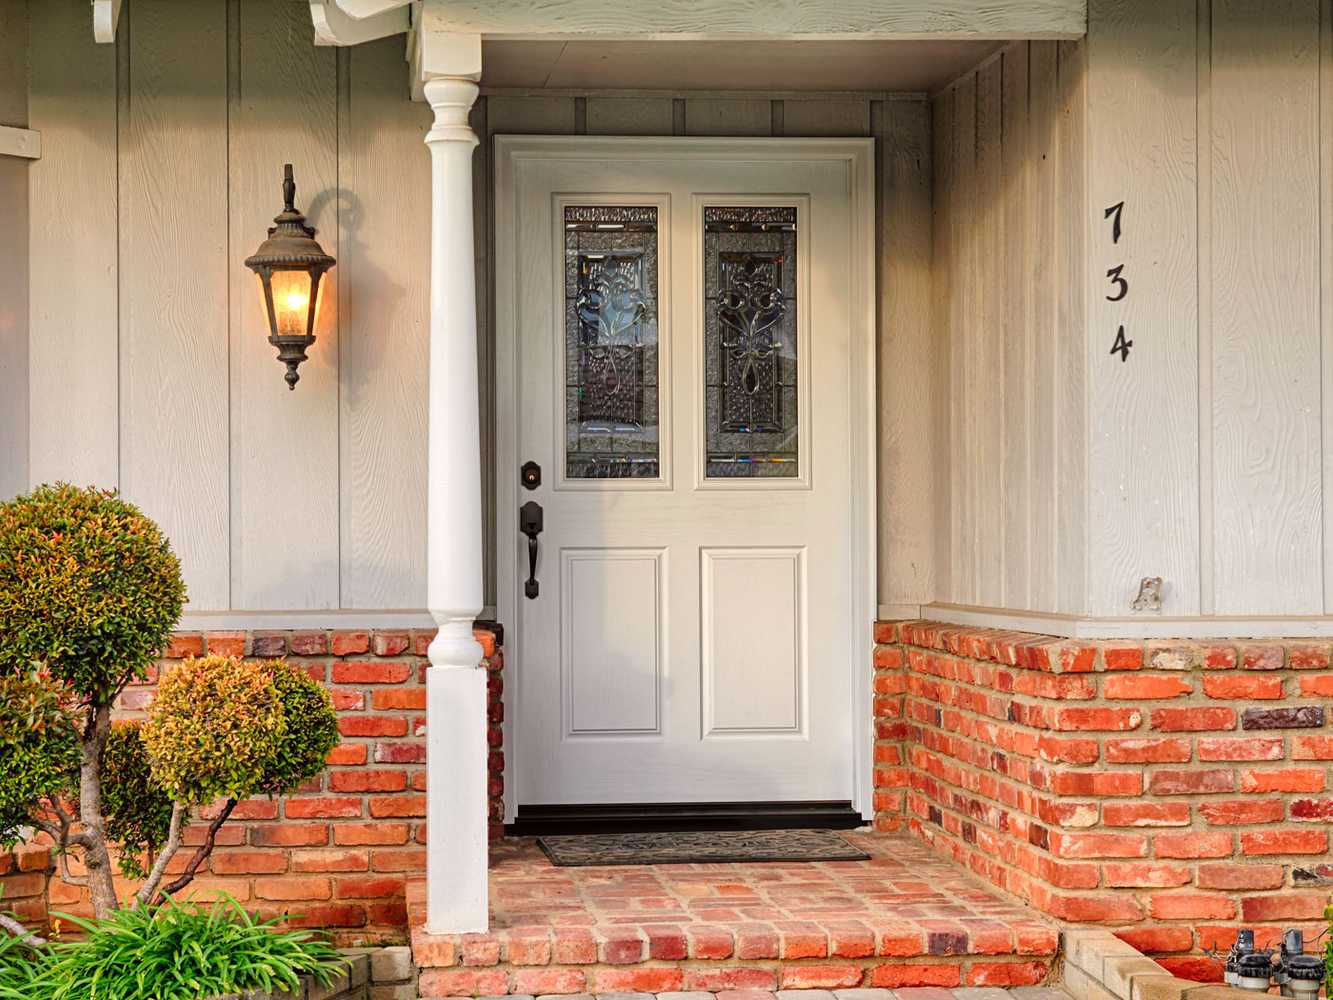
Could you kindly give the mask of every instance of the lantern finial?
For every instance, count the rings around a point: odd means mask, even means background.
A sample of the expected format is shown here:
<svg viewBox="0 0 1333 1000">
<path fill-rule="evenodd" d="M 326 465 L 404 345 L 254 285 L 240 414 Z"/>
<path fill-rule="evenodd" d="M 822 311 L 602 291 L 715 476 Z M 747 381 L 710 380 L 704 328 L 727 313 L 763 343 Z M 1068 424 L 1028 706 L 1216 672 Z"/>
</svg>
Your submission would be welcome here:
<svg viewBox="0 0 1333 1000">
<path fill-rule="evenodd" d="M 285 205 L 284 206 L 284 213 L 290 213 L 295 212 L 294 206 L 296 186 L 294 181 L 293 168 L 292 164 L 289 163 L 284 165 L 284 176 L 283 189 Z"/>
</svg>

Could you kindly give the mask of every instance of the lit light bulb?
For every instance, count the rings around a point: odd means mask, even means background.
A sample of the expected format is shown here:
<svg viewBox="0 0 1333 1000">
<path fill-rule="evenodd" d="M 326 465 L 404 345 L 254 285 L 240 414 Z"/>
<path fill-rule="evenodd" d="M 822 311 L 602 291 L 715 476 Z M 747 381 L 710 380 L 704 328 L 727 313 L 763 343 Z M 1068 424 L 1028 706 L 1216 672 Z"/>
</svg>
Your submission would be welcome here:
<svg viewBox="0 0 1333 1000">
<path fill-rule="evenodd" d="M 283 275 L 280 280 L 275 276 L 274 298 L 280 334 L 291 335 L 302 335 L 306 332 L 305 328 L 310 300 L 308 278 L 303 274 L 291 272 Z"/>
</svg>

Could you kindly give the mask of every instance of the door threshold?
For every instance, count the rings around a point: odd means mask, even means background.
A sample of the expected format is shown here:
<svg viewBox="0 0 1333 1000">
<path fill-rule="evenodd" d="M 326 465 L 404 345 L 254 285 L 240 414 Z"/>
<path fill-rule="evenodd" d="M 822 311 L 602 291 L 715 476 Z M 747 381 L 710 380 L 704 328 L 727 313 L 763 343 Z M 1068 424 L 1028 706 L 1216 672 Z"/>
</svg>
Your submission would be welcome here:
<svg viewBox="0 0 1333 1000">
<path fill-rule="evenodd" d="M 852 829 L 865 825 L 866 821 L 854 810 L 850 801 L 797 802 L 536 805 L 519 806 L 514 822 L 505 826 L 506 835 L 525 836 L 688 831 L 732 831 L 786 829 Z"/>
</svg>

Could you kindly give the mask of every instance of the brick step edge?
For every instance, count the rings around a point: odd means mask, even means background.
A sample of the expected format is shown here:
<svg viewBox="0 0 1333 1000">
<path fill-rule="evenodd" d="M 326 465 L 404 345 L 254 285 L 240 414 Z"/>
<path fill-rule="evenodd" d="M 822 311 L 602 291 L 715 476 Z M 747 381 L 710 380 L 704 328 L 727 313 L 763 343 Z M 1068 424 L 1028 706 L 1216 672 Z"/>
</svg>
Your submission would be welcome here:
<svg viewBox="0 0 1333 1000">
<path fill-rule="evenodd" d="M 302 976 L 300 990 L 293 992 L 250 991 L 221 995 L 210 1000 L 417 1000 L 416 976 L 409 949 L 405 945 L 379 948 L 359 948 L 341 949 L 348 962 L 347 971 L 322 987 L 309 976 Z"/>
<path fill-rule="evenodd" d="M 530 996 L 613 993 L 716 992 L 755 990 L 770 992 L 797 989 L 833 990 L 863 987 L 896 989 L 910 987 L 1004 987 L 1046 985 L 1051 978 L 1053 958 L 1031 956 L 954 956 L 920 960 L 866 959 L 756 960 L 701 961 L 697 960 L 655 961 L 623 965 L 597 964 L 574 966 L 507 966 L 426 968 L 420 971 L 418 984 L 421 998 L 496 996 Z"/>
<path fill-rule="evenodd" d="M 1061 985 L 1074 1000 L 1252 1000 L 1254 993 L 1230 986 L 1186 980 L 1172 975 L 1151 959 L 1104 928 L 1070 928 L 1063 932 L 1064 963 L 1061 972 Z"/>
</svg>

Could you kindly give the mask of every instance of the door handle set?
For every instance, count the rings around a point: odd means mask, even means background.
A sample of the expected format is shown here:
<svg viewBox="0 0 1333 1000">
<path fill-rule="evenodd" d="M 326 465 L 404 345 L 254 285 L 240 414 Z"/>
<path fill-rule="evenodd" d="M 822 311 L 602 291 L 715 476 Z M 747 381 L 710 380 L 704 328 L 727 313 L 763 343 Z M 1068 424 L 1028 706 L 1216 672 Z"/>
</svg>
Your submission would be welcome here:
<svg viewBox="0 0 1333 1000">
<path fill-rule="evenodd" d="M 519 508 L 519 531 L 528 538 L 528 556 L 529 566 L 528 577 L 524 585 L 525 598 L 534 599 L 539 595 L 539 581 L 535 578 L 539 547 L 538 537 L 543 529 L 543 508 L 537 502 L 529 500 Z M 534 462 L 526 462 L 521 469 L 521 482 L 525 489 L 532 490 L 541 484 L 541 468 Z"/>
</svg>

